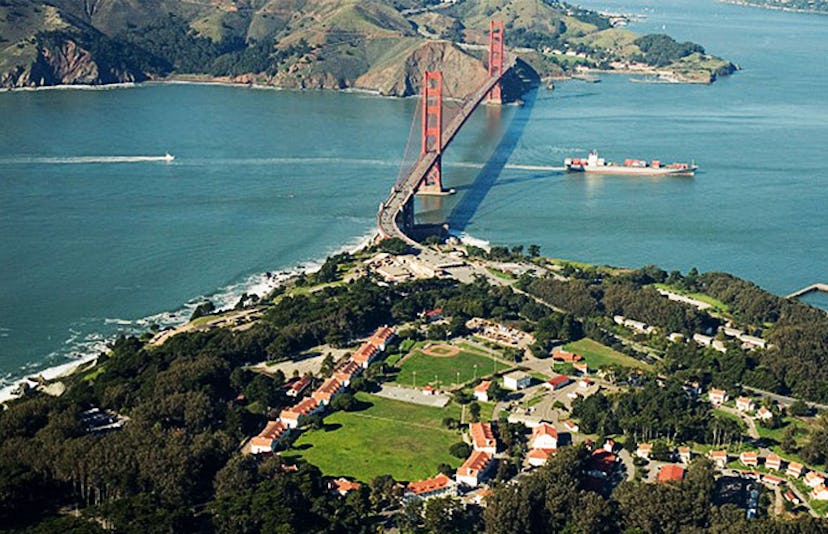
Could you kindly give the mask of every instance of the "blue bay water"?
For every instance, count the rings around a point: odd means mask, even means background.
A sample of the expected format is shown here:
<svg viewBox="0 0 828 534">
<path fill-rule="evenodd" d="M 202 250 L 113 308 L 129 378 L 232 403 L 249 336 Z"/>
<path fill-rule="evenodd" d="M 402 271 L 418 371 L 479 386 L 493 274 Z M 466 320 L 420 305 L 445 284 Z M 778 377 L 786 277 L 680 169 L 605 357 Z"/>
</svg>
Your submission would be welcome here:
<svg viewBox="0 0 828 534">
<path fill-rule="evenodd" d="M 10 377 L 59 362 L 80 343 L 104 339 L 146 317 L 174 321 L 190 311 L 181 306 L 213 293 L 230 305 L 243 289 L 260 281 L 259 274 L 313 262 L 373 231 L 377 206 L 395 180 L 417 101 L 335 93 L 271 91 L 216 86 L 151 85 L 134 88 L 93 91 L 47 91 L 0 94 L 0 315 L 0 375 Z M 417 207 L 420 221 L 449 221 L 454 228 L 497 244 L 541 244 L 546 255 L 636 267 L 650 262 L 669 268 L 731 271 L 781 295 L 815 281 L 828 281 L 828 174 L 821 154 L 828 141 L 828 58 L 818 53 L 828 41 L 828 26 L 821 17 L 742 8 L 706 0 L 657 2 L 589 1 L 589 7 L 647 13 L 637 31 L 662 31 L 705 44 L 709 51 L 741 64 L 744 71 L 709 86 L 634 83 L 626 76 L 604 76 L 601 84 L 568 82 L 528 95 L 524 107 L 480 108 L 445 155 L 445 181 L 459 192 L 454 197 L 422 200 Z M 696 160 L 703 170 L 694 178 L 663 179 L 568 176 L 556 171 L 520 167 L 559 167 L 567 155 L 582 155 L 594 147 L 610 159 Z M 173 153 L 175 162 L 112 163 L 103 156 L 158 156 Z M 814 295 L 805 300 L 825 307 L 824 296 Z"/>
</svg>

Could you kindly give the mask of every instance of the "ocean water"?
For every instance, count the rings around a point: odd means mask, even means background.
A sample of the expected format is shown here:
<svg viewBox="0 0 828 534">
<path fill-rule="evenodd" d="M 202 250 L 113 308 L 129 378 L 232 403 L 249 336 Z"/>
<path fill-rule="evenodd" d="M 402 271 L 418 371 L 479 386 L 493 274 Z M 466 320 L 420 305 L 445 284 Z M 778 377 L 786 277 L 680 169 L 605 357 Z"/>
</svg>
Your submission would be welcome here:
<svg viewBox="0 0 828 534">
<path fill-rule="evenodd" d="M 323 92 L 295 92 L 199 85 L 149 85 L 96 91 L 59 90 L 0 94 L 0 347 L 0 378 L 10 379 L 67 361 L 66 357 L 97 349 L 116 332 L 182 321 L 203 295 L 229 306 L 249 287 L 264 290 L 268 282 L 261 274 L 313 265 L 330 253 L 363 240 L 374 229 L 376 208 L 396 179 L 417 101 Z M 589 2 L 589 7 L 644 13 L 648 17 L 632 29 L 661 32 L 703 43 L 709 51 L 737 62 L 744 70 L 710 86 L 636 83 L 626 76 L 602 76 L 602 83 L 565 82 L 527 95 L 525 106 L 481 107 L 445 154 L 445 181 L 458 195 L 418 202 L 419 221 L 449 221 L 453 229 L 496 244 L 540 244 L 546 255 L 633 267 L 653 262 L 666 268 L 731 271 L 781 295 L 828 277 L 828 176 L 822 153 L 828 142 L 828 58 L 819 52 L 828 40 L 828 27 L 822 17 L 743 8 L 707 0 L 672 0 L 655 3 L 632 1 Z M 584 154 L 595 147 L 609 159 L 695 160 L 702 168 L 695 178 L 570 177 L 557 170 L 566 156 Z M 828 308 L 824 295 L 811 295 L 806 301 Z M 173 163 L 145 159 L 173 153 Z"/>
</svg>

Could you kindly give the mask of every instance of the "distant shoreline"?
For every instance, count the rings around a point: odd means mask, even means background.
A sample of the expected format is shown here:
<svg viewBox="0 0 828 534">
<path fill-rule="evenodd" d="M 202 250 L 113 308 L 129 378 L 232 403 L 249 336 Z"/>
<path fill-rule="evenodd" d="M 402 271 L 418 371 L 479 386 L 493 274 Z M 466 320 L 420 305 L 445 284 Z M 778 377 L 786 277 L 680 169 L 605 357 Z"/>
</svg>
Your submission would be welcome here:
<svg viewBox="0 0 828 534">
<path fill-rule="evenodd" d="M 828 15 L 828 11 L 781 6 L 747 0 L 719 0 L 720 3 L 771 10 L 805 14 Z"/>
</svg>

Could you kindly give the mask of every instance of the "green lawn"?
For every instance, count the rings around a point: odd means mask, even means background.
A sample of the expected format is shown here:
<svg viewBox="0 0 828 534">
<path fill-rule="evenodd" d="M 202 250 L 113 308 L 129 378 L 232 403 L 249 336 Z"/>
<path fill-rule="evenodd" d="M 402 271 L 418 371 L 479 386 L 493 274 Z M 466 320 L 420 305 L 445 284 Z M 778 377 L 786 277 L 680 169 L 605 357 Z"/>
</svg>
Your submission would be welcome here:
<svg viewBox="0 0 828 534">
<path fill-rule="evenodd" d="M 793 426 L 802 430 L 797 437 L 798 442 L 804 439 L 807 434 L 808 425 L 805 423 L 793 417 L 785 417 L 783 426 L 775 429 L 767 429 L 760 425 L 757 420 L 756 427 L 760 437 L 773 440 L 780 444 L 788 428 Z"/>
<path fill-rule="evenodd" d="M 442 409 L 406 403 L 383 398 L 360 392 L 355 397 L 369 408 L 354 412 L 335 412 L 324 418 L 325 429 L 304 432 L 283 456 L 300 456 L 318 467 L 328 476 L 347 476 L 365 482 L 379 475 L 389 474 L 398 480 L 418 480 L 436 475 L 438 464 L 445 463 L 457 468 L 463 461 L 448 454 L 449 446 L 461 440 L 460 433 L 442 428 L 442 419 L 448 416 L 460 418 L 460 408 L 454 404 Z"/>
<path fill-rule="evenodd" d="M 466 350 L 462 350 L 456 355 L 449 357 L 438 357 L 427 355 L 416 349 L 397 365 L 401 368 L 396 379 L 400 384 L 421 386 L 430 383 L 444 387 L 449 387 L 459 384 L 463 384 L 478 378 L 508 368 L 508 366 L 481 353 Z"/>
<path fill-rule="evenodd" d="M 576 353 L 582 355 L 591 368 L 599 368 L 614 364 L 629 367 L 645 369 L 650 369 L 650 365 L 614 350 L 589 338 L 584 338 L 575 342 L 569 343 L 564 346 L 564 350 Z"/>
</svg>

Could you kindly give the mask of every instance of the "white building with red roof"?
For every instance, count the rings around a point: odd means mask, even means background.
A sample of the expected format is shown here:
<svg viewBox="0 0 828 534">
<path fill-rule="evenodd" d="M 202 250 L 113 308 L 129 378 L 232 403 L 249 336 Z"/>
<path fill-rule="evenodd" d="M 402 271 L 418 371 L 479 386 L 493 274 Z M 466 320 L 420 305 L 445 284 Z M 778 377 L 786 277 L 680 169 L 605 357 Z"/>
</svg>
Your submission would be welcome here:
<svg viewBox="0 0 828 534">
<path fill-rule="evenodd" d="M 558 432 L 556 428 L 548 423 L 544 422 L 532 429 L 532 435 L 529 441 L 529 448 L 534 449 L 538 449 L 553 450 L 557 448 L 558 442 Z"/>
<path fill-rule="evenodd" d="M 768 420 L 773 418 L 773 413 L 768 409 L 764 405 L 757 410 L 755 417 L 757 419 L 764 420 Z"/>
<path fill-rule="evenodd" d="M 815 471 L 810 471 L 804 476 L 804 481 L 807 486 L 814 488 L 825 483 L 825 479 L 823 475 Z"/>
<path fill-rule="evenodd" d="M 725 390 L 721 389 L 717 389 L 713 388 L 708 393 L 708 398 L 711 403 L 715 405 L 719 405 L 724 403 L 728 400 L 728 396 Z"/>
<path fill-rule="evenodd" d="M 691 459 L 691 448 L 684 446 L 678 448 L 678 455 L 681 462 L 685 464 L 689 464 Z"/>
<path fill-rule="evenodd" d="M 290 397 L 300 397 L 310 384 L 311 382 L 311 377 L 307 376 L 302 377 L 297 379 L 290 383 L 287 388 L 286 395 Z"/>
<path fill-rule="evenodd" d="M 471 423 L 469 427 L 472 444 L 475 451 L 480 451 L 485 452 L 491 455 L 495 455 L 497 451 L 497 442 L 494 436 L 491 424 L 487 422 L 480 422 L 476 423 Z"/>
<path fill-rule="evenodd" d="M 544 465 L 551 455 L 555 454 L 555 449 L 542 449 L 538 448 L 529 450 L 527 454 L 527 460 L 530 465 L 537 467 Z"/>
<path fill-rule="evenodd" d="M 637 447 L 636 454 L 638 457 L 649 461 L 652 450 L 652 443 L 639 443 Z"/>
<path fill-rule="evenodd" d="M 738 397 L 736 400 L 736 408 L 741 412 L 752 412 L 755 408 L 755 404 L 752 398 L 746 397 Z"/>
<path fill-rule="evenodd" d="M 323 408 L 315 398 L 306 398 L 295 405 L 289 408 L 284 409 L 280 414 L 280 420 L 289 428 L 298 428 L 306 417 L 316 414 Z"/>
<path fill-rule="evenodd" d="M 824 484 L 820 484 L 813 488 L 811 494 L 811 498 L 817 500 L 828 500 L 828 489 Z"/>
<path fill-rule="evenodd" d="M 743 451 L 740 455 L 740 461 L 744 466 L 754 467 L 758 466 L 758 461 L 759 457 L 757 451 Z"/>
<path fill-rule="evenodd" d="M 470 456 L 456 472 L 456 480 L 458 484 L 463 484 L 468 486 L 475 487 L 484 480 L 493 463 L 493 458 L 490 454 L 480 451 L 473 451 Z"/>
<path fill-rule="evenodd" d="M 771 453 L 766 457 L 765 462 L 765 467 L 769 469 L 776 470 L 780 470 L 782 466 L 782 458 L 775 454 Z"/>
<path fill-rule="evenodd" d="M 554 391 L 562 388 L 571 383 L 571 379 L 565 375 L 557 375 L 547 381 L 544 385 L 548 388 Z"/>
<path fill-rule="evenodd" d="M 320 405 L 328 405 L 336 394 L 340 393 L 344 388 L 343 384 L 337 379 L 332 377 L 327 379 L 312 393 L 311 397 L 319 402 Z"/>
<path fill-rule="evenodd" d="M 786 472 L 787 475 L 794 478 L 798 478 L 802 476 L 802 473 L 805 467 L 801 464 L 796 462 L 789 462 Z"/>
<path fill-rule="evenodd" d="M 589 368 L 587 363 L 585 362 L 577 362 L 572 364 L 573 369 L 579 373 L 585 376 L 589 374 Z"/>
<path fill-rule="evenodd" d="M 567 420 L 562 423 L 565 429 L 570 432 L 579 432 L 579 425 L 573 421 L 569 420 Z"/>
<path fill-rule="evenodd" d="M 354 353 L 352 356 L 352 360 L 364 368 L 367 368 L 380 352 L 379 348 L 371 343 L 367 342 L 361 345 Z"/>
<path fill-rule="evenodd" d="M 403 497 L 404 501 L 424 500 L 435 497 L 450 496 L 457 496 L 457 483 L 445 474 L 441 473 L 434 477 L 418 481 L 411 482 L 406 486 Z"/>
<path fill-rule="evenodd" d="M 289 428 L 281 421 L 269 421 L 261 432 L 256 436 L 251 439 L 251 450 L 252 454 L 269 453 L 273 452 L 280 441 L 289 434 Z"/>
<path fill-rule="evenodd" d="M 475 399 L 481 402 L 489 402 L 489 389 L 491 388 L 492 382 L 487 380 L 484 380 L 474 388 L 474 395 Z"/>
<path fill-rule="evenodd" d="M 728 453 L 723 450 L 711 450 L 708 454 L 708 458 L 719 468 L 724 468 L 728 462 Z"/>
<path fill-rule="evenodd" d="M 380 350 L 384 351 L 388 342 L 390 342 L 395 336 L 394 330 L 386 325 L 377 329 L 373 335 L 369 338 L 368 342 L 372 344 Z"/>
</svg>

